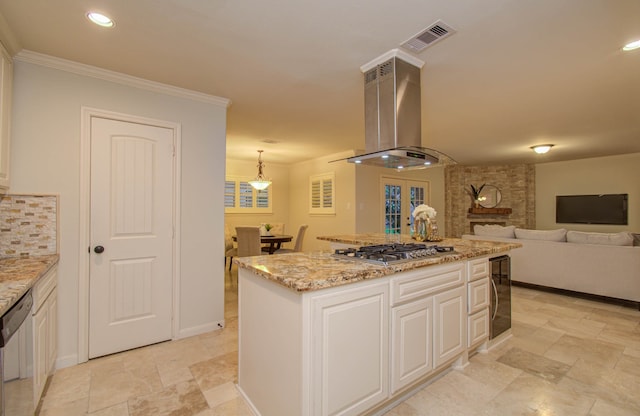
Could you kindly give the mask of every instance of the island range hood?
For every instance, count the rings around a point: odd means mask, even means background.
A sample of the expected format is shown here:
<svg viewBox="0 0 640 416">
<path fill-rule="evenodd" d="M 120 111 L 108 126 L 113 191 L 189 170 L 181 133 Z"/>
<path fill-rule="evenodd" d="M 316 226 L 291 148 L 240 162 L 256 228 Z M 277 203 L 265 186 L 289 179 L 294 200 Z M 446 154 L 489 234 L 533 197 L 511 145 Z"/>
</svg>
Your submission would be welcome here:
<svg viewBox="0 0 640 416">
<path fill-rule="evenodd" d="M 398 169 L 414 169 L 455 163 L 451 158 L 435 150 L 421 147 L 421 112 L 420 69 L 424 63 L 416 58 L 396 49 L 360 68 L 364 72 L 365 114 L 365 153 L 345 160 L 349 162 L 359 164 Z"/>
</svg>

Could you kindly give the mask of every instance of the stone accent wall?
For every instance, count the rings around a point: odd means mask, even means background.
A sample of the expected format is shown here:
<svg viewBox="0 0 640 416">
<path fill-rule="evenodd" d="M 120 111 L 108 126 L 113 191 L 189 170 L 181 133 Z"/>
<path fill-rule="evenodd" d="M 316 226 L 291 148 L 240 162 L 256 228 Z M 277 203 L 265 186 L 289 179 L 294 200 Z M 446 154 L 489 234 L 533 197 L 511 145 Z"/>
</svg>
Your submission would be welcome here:
<svg viewBox="0 0 640 416">
<path fill-rule="evenodd" d="M 41 255 L 58 254 L 57 224 L 58 204 L 58 197 L 54 195 L 47 196 L 41 195 L 3 195 L 0 199 L 0 257 L 7 257 Z"/>
<path fill-rule="evenodd" d="M 535 165 L 525 164 L 516 165 L 476 166 L 448 166 L 445 170 L 445 191 L 446 231 L 447 237 L 459 237 L 463 234 L 472 234 L 470 223 L 494 223 L 502 225 L 515 225 L 516 227 L 534 229 L 535 225 Z M 512 208 L 512 215 L 472 215 L 467 212 L 472 205 L 473 201 L 466 191 L 470 185 L 480 186 L 484 184 L 493 185 L 500 189 L 503 198 L 497 207 Z"/>
</svg>

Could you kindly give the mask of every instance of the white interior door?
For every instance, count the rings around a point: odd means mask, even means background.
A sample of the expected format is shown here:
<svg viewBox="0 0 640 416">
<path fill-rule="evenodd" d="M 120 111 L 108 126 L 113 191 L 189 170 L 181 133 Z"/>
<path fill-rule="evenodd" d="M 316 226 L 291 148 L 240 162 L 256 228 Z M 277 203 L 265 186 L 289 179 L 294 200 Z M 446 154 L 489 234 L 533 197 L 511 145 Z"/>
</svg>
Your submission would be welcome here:
<svg viewBox="0 0 640 416">
<path fill-rule="evenodd" d="M 387 177 L 382 177 L 383 217 L 383 227 L 385 234 L 409 234 L 413 223 L 413 218 L 411 214 L 416 206 L 422 204 L 428 204 L 429 190 L 429 183 L 426 181 L 407 180 Z"/>
<path fill-rule="evenodd" d="M 173 245 L 174 133 L 173 129 L 95 117 L 91 117 L 91 205 L 89 301 L 89 359 L 169 339 L 172 333 Z"/>
</svg>

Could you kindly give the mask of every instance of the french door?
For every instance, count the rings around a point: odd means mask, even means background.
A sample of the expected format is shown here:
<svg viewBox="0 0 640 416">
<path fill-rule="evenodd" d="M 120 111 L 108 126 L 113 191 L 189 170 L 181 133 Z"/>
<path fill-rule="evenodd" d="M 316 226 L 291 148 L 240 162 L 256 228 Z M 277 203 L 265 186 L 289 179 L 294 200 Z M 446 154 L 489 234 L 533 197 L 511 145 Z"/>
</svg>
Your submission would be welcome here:
<svg viewBox="0 0 640 416">
<path fill-rule="evenodd" d="M 385 234 L 409 234 L 413 223 L 412 212 L 417 205 L 429 203 L 429 182 L 425 181 L 406 180 L 387 177 L 382 177 L 382 195 L 384 199 L 382 204 L 383 210 L 383 227 Z"/>
</svg>

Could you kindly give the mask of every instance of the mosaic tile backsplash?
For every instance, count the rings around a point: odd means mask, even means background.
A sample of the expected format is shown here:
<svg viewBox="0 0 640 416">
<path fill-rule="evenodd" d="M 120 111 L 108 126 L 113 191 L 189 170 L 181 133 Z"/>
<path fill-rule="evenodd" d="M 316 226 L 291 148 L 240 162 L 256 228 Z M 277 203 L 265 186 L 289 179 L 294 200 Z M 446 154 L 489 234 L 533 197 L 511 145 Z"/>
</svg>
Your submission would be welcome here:
<svg viewBox="0 0 640 416">
<path fill-rule="evenodd" d="M 57 245 L 57 217 L 58 197 L 54 195 L 3 195 L 0 199 L 0 257 L 8 257 L 42 255 L 56 254 L 58 250 Z"/>
</svg>

